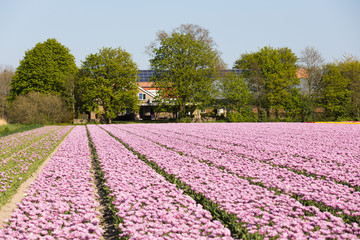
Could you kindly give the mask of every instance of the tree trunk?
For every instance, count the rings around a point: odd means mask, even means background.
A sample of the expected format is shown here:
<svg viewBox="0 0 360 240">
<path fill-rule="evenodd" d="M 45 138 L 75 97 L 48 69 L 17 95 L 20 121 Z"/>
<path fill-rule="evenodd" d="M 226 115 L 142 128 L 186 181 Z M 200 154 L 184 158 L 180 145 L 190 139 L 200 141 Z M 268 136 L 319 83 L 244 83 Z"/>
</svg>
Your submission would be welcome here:
<svg viewBox="0 0 360 240">
<path fill-rule="evenodd" d="M 268 108 L 266 109 L 267 115 L 267 120 L 270 120 L 271 119 L 271 115 L 270 108 Z"/>
<path fill-rule="evenodd" d="M 179 108 L 179 113 L 178 118 L 180 119 L 184 117 L 185 116 L 186 116 L 185 110 L 186 110 L 184 105 L 180 105 Z"/>
</svg>

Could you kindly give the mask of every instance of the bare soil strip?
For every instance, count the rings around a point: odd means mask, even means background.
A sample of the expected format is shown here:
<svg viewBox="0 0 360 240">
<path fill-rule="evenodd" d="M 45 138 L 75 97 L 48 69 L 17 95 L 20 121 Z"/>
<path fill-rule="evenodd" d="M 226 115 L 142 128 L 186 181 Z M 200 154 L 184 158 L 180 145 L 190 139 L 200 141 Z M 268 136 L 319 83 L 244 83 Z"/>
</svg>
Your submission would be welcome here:
<svg viewBox="0 0 360 240">
<path fill-rule="evenodd" d="M 99 240 L 118 240 L 120 232 L 115 226 L 117 223 L 114 217 L 114 210 L 111 209 L 112 202 L 105 188 L 104 181 L 101 169 L 98 162 L 95 148 L 94 148 L 92 140 L 88 131 L 88 137 L 89 145 L 91 153 L 92 178 L 93 178 L 96 200 L 100 204 L 97 209 L 100 213 L 100 216 L 98 216 L 99 221 L 100 221 L 99 225 L 104 231 L 102 238 Z"/>
<path fill-rule="evenodd" d="M 2 206 L 0 210 L 0 229 L 4 228 L 3 227 L 4 220 L 10 218 L 13 212 L 17 207 L 17 205 L 16 204 L 21 202 L 24 197 L 27 190 L 30 186 L 36 179 L 39 173 L 41 173 L 43 169 L 58 150 L 64 140 L 65 140 L 66 136 L 50 155 L 38 168 L 26 181 L 21 184 L 17 190 L 17 193 L 10 199 L 8 203 Z"/>
<path fill-rule="evenodd" d="M 97 163 L 92 162 L 93 168 L 93 172 L 92 176 L 94 181 L 95 186 L 94 187 L 96 195 L 97 193 L 96 201 L 100 204 L 98 208 L 96 210 L 100 212 L 100 216 L 98 216 L 100 226 L 104 231 L 102 238 L 99 239 L 101 240 L 115 240 L 119 239 L 119 235 L 120 233 L 114 226 L 114 222 L 113 211 L 109 208 L 109 204 L 113 204 L 109 201 L 106 191 L 103 188 L 103 183 L 100 177 L 98 171 L 97 173 L 99 167 L 95 165 Z"/>
</svg>

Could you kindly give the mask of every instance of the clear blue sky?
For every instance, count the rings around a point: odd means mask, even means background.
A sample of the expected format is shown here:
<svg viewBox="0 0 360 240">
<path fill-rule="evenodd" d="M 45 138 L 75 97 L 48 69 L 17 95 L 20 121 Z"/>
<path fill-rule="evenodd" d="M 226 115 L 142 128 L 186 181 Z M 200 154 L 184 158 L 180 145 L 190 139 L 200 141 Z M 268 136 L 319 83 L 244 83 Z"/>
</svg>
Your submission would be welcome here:
<svg viewBox="0 0 360 240">
<path fill-rule="evenodd" d="M 140 69 L 149 69 L 149 58 L 145 53 L 145 47 L 156 38 L 156 33 L 160 30 L 170 31 L 182 24 L 197 24 L 209 30 L 226 64 L 230 69 L 242 53 L 256 51 L 264 46 L 279 47 L 289 47 L 299 57 L 302 50 L 307 46 L 313 46 L 320 51 L 324 58 L 328 62 L 341 58 L 345 53 L 360 57 L 360 0 L 254 0 L 250 1 L 234 0 L 184 0 L 180 1 L 162 0 L 97 0 L 0 0 L 0 65 L 9 65 L 16 68 L 26 51 L 34 47 L 36 43 L 44 41 L 49 38 L 55 38 L 61 43 L 69 48 L 79 66 L 88 54 L 97 52 L 101 47 L 120 47 L 131 53 L 135 61 Z"/>
</svg>

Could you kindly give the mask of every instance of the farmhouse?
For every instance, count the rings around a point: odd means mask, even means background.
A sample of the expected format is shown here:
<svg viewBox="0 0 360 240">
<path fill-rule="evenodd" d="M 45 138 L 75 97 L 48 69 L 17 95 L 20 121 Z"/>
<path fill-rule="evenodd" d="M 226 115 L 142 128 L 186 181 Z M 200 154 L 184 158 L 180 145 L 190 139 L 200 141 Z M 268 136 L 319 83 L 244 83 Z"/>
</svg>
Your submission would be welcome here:
<svg viewBox="0 0 360 240">
<path fill-rule="evenodd" d="M 155 72 L 151 70 L 140 70 L 138 82 L 139 94 L 138 92 L 140 103 L 140 109 L 138 119 L 147 119 L 151 120 L 160 119 L 166 119 L 174 117 L 174 113 L 166 112 L 156 113 L 155 108 L 158 104 L 155 99 L 157 94 L 157 90 L 154 86 L 153 81 L 152 83 L 151 78 Z M 220 71 L 220 77 L 224 77 L 227 73 L 235 71 L 237 74 L 241 74 L 243 70 L 234 70 L 228 69 Z M 194 118 L 200 118 L 200 113 L 205 113 L 214 110 L 213 109 L 206 109 L 198 110 L 194 112 Z M 225 109 L 215 109 L 215 112 L 220 115 L 220 114 L 225 113 Z"/>
</svg>

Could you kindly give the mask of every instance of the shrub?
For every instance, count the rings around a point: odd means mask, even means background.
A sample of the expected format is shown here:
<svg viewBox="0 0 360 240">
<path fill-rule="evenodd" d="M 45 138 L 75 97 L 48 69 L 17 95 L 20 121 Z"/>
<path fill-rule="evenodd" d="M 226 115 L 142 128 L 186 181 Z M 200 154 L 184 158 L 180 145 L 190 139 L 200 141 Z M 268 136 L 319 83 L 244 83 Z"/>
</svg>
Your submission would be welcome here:
<svg viewBox="0 0 360 240">
<path fill-rule="evenodd" d="M 191 123 L 192 121 L 192 120 L 191 116 L 187 116 L 179 119 L 177 119 L 177 122 L 184 123 Z"/>
<path fill-rule="evenodd" d="M 9 113 L 8 112 L 10 122 L 13 122 L 25 124 L 45 124 L 58 123 L 71 122 L 72 117 L 64 101 L 60 96 L 56 95 L 47 94 L 43 94 L 36 92 L 31 92 L 30 94 L 18 96 L 12 104 Z"/>
<path fill-rule="evenodd" d="M 256 118 L 253 112 L 249 110 L 243 110 L 245 111 L 229 113 L 228 116 L 228 121 L 231 122 L 256 122 Z"/>
</svg>

